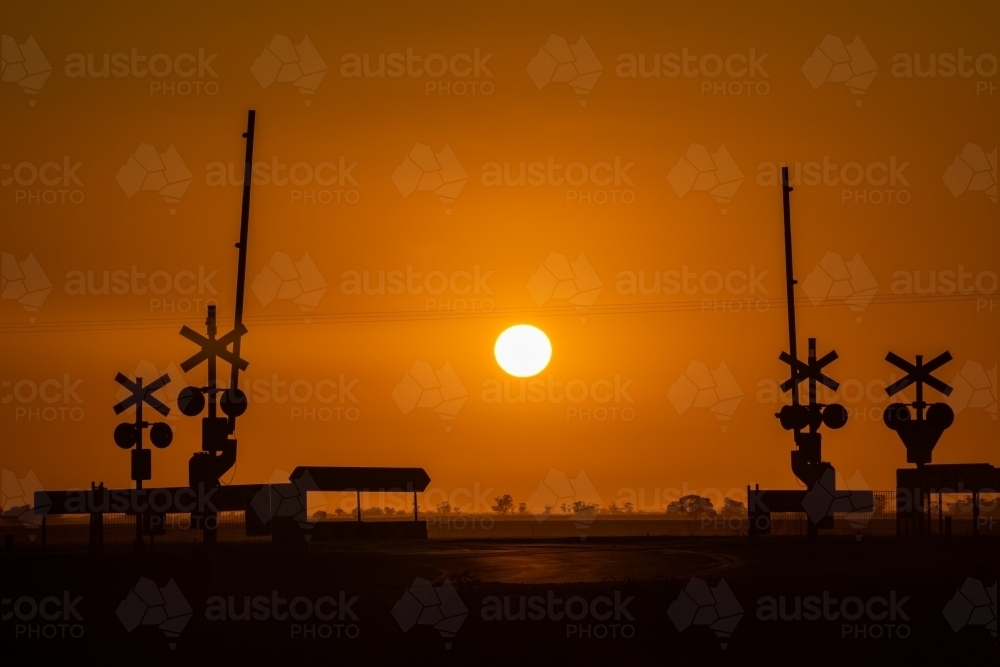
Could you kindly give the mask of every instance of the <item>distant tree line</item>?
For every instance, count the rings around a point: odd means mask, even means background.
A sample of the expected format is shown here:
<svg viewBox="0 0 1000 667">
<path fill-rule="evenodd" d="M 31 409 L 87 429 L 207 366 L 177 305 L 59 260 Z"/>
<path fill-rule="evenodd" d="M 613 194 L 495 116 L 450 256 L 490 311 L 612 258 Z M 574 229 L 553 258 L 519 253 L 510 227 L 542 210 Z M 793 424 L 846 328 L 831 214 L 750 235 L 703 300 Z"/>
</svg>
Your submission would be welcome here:
<svg viewBox="0 0 1000 667">
<path fill-rule="evenodd" d="M 612 502 L 606 505 L 579 500 L 561 503 L 557 506 L 547 505 L 542 509 L 546 515 L 558 512 L 567 515 L 586 513 L 605 515 L 665 514 L 681 518 L 723 515 L 730 516 L 745 515 L 747 511 L 745 503 L 726 496 L 720 509 L 716 509 L 712 499 L 694 494 L 689 494 L 669 503 L 663 512 L 654 512 L 637 511 L 632 502 Z M 494 504 L 489 507 L 493 513 L 504 516 L 531 515 L 531 511 L 525 502 L 516 502 L 511 494 L 503 494 L 494 498 Z M 406 509 L 373 506 L 363 510 L 363 516 L 378 517 L 404 516 L 410 514 Z M 347 510 L 339 508 L 330 513 L 320 509 L 311 515 L 316 519 L 357 517 L 357 507 Z M 441 515 L 458 515 L 462 513 L 461 508 L 453 506 L 446 501 L 438 504 L 431 513 Z"/>
</svg>

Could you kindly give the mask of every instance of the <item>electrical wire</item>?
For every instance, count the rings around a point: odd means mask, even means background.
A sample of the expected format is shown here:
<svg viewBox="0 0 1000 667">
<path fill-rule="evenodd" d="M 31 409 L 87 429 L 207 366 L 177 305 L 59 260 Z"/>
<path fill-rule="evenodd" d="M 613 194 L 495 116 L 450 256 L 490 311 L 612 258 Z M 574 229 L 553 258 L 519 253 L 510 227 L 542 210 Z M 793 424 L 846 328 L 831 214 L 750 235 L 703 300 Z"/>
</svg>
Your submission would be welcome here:
<svg viewBox="0 0 1000 667">
<path fill-rule="evenodd" d="M 770 312 L 784 313 L 787 299 L 722 298 L 724 299 L 641 302 L 585 306 L 559 305 L 536 308 L 495 308 L 489 311 L 394 310 L 384 311 L 366 311 L 288 315 L 266 315 L 244 316 L 244 323 L 262 326 L 288 326 L 308 324 L 395 323 L 399 322 L 486 319 L 517 317 L 552 317 L 614 315 L 627 315 L 694 312 L 739 314 L 743 313 L 766 314 Z M 102 331 L 173 328 L 190 322 L 192 317 L 179 316 L 168 318 L 69 320 L 46 322 L 0 324 L 0 334 Z M 981 300 L 985 296 L 980 294 L 913 294 L 909 295 L 874 295 L 864 307 L 893 305 L 961 303 Z M 801 307 L 823 308 L 853 305 L 844 299 L 825 299 L 818 303 L 795 303 Z M 727 304 L 741 304 L 738 310 L 727 309 Z"/>
</svg>

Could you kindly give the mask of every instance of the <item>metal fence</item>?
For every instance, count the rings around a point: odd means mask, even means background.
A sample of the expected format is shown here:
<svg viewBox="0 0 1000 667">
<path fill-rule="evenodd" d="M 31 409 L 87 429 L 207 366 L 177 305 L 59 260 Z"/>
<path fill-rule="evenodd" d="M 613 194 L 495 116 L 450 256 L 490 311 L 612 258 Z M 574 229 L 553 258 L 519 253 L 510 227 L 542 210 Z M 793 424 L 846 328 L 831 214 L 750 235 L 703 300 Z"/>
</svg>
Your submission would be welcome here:
<svg viewBox="0 0 1000 667">
<path fill-rule="evenodd" d="M 685 515 L 637 512 L 630 514 L 554 514 L 550 516 L 504 515 L 420 514 L 430 539 L 456 540 L 467 539 L 563 539 L 571 537 L 707 537 L 716 536 L 739 537 L 748 535 L 746 514 L 715 514 Z M 18 551 L 36 551 L 44 549 L 84 549 L 95 546 L 95 531 L 86 516 L 71 517 L 49 517 L 46 522 L 18 520 L 6 517 L 0 519 L 0 530 Z M 909 537 L 919 534 L 915 519 L 897 520 L 895 491 L 874 491 L 874 506 L 870 512 L 835 513 L 832 528 L 820 530 L 820 536 L 867 538 Z M 984 506 L 976 527 L 970 511 L 955 511 L 955 504 L 932 499 L 922 518 L 923 535 L 930 537 L 985 535 L 1000 536 L 1000 508 L 995 500 Z M 199 548 L 204 544 L 205 531 L 189 514 L 166 514 L 155 531 L 144 531 L 144 546 L 154 551 Z M 218 513 L 215 534 L 216 544 L 222 548 L 271 547 L 272 535 L 260 535 L 259 525 L 248 533 L 245 512 L 234 511 Z M 135 549 L 135 515 L 107 513 L 100 521 L 103 543 L 96 546 L 99 551 L 118 553 Z M 808 536 L 809 520 L 805 513 L 776 513 L 771 514 L 771 536 Z M 321 541 L 324 531 L 314 531 Z"/>
<path fill-rule="evenodd" d="M 873 491 L 873 511 L 860 511 L 834 514 L 832 529 L 821 530 L 822 535 L 865 537 L 893 537 L 897 536 L 896 491 Z M 809 519 L 805 513 L 776 513 L 771 513 L 771 535 L 788 536 L 808 535 Z"/>
<path fill-rule="evenodd" d="M 157 525 L 156 534 L 144 535 L 144 543 L 152 550 L 196 547 L 204 543 L 205 532 L 197 521 L 193 522 L 190 514 L 162 514 L 162 525 Z M 271 545 L 271 535 L 248 535 L 246 529 L 245 512 L 241 511 L 219 512 L 210 525 L 215 528 L 217 546 Z M 103 547 L 105 551 L 115 551 L 130 550 L 134 548 L 136 536 L 136 515 L 107 513 L 103 515 Z"/>
</svg>

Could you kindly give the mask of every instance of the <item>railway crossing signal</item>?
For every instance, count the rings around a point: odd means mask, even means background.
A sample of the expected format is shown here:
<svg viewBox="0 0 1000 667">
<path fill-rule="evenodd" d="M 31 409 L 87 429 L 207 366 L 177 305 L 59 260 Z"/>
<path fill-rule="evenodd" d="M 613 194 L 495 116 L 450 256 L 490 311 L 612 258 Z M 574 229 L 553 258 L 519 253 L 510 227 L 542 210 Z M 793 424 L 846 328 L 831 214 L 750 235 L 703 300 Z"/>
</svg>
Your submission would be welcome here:
<svg viewBox="0 0 1000 667">
<path fill-rule="evenodd" d="M 239 373 L 248 367 L 248 362 L 240 354 L 241 338 L 249 332 L 243 323 L 244 303 L 255 124 L 255 111 L 249 110 L 246 130 L 243 136 L 246 140 L 242 209 L 239 241 L 234 245 L 238 250 L 236 294 L 233 329 L 217 338 L 216 306 L 207 306 L 206 336 L 184 325 L 180 334 L 200 347 L 199 351 L 183 362 L 180 367 L 186 372 L 205 362 L 207 369 L 207 382 L 205 386 L 187 386 L 178 394 L 178 409 L 187 416 L 199 416 L 207 408 L 207 415 L 202 418 L 202 436 L 201 451 L 194 454 L 189 461 L 189 484 L 192 488 L 220 486 L 220 476 L 235 466 L 237 449 L 236 430 L 236 419 L 247 411 L 248 403 L 247 396 L 239 387 Z M 217 381 L 217 364 L 220 359 L 230 365 L 229 389 L 219 387 Z M 218 416 L 219 408 L 225 416 Z"/>
<path fill-rule="evenodd" d="M 789 349 L 780 353 L 779 359 L 789 367 L 789 378 L 780 385 L 782 391 L 791 393 L 791 404 L 783 406 L 775 415 L 784 429 L 792 431 L 795 447 L 790 453 L 791 471 L 805 486 L 806 490 L 764 490 L 748 488 L 749 530 L 751 541 L 758 535 L 770 532 L 770 512 L 805 512 L 808 517 L 809 540 L 816 539 L 820 529 L 834 527 L 834 514 L 845 501 L 853 511 L 873 505 L 871 491 L 838 491 L 836 487 L 836 471 L 831 463 L 823 460 L 819 428 L 824 425 L 832 429 L 842 428 L 848 422 L 848 412 L 844 406 L 836 403 L 826 404 L 817 400 L 817 389 L 820 384 L 835 392 L 841 385 L 824 371 L 839 356 L 834 350 L 818 357 L 815 338 L 809 338 L 807 358 L 804 362 L 798 358 L 795 307 L 795 281 L 793 273 L 792 233 L 790 207 L 790 186 L 787 166 L 782 166 L 782 175 L 785 276 Z M 800 399 L 800 385 L 807 382 L 808 397 L 804 405 Z"/>
<path fill-rule="evenodd" d="M 835 391 L 840 385 L 822 371 L 839 356 L 834 350 L 820 358 L 816 357 L 816 338 L 808 338 L 808 355 L 806 363 L 798 359 L 794 287 L 792 237 L 790 206 L 790 194 L 793 189 L 789 183 L 787 167 L 782 166 L 785 267 L 789 350 L 780 354 L 778 358 L 789 366 L 790 378 L 781 385 L 782 391 L 791 392 L 792 404 L 783 407 L 776 415 L 784 429 L 793 431 L 796 449 L 791 452 L 792 472 L 810 489 L 817 484 L 827 470 L 832 470 L 832 464 L 822 461 L 820 426 L 825 425 L 833 429 L 839 429 L 847 423 L 848 411 L 840 404 L 824 404 L 816 401 L 816 391 L 818 383 Z M 808 401 L 806 405 L 800 404 L 799 385 L 808 380 Z"/>
<path fill-rule="evenodd" d="M 184 373 L 207 361 L 208 367 L 208 385 L 203 387 L 188 386 L 181 391 L 178 398 L 178 407 L 185 416 L 197 416 L 202 412 L 206 404 L 205 396 L 208 395 L 209 419 L 216 418 L 216 394 L 223 393 L 220 402 L 223 413 L 234 419 L 245 412 L 247 405 L 245 393 L 237 388 L 228 390 L 216 387 L 217 373 L 217 359 L 222 359 L 240 370 L 245 370 L 249 363 L 227 348 L 248 332 L 241 322 L 231 331 L 220 338 L 216 338 L 216 312 L 214 306 L 209 306 L 207 322 L 207 337 L 186 326 L 182 327 L 180 334 L 200 346 L 201 350 L 180 364 Z"/>
<path fill-rule="evenodd" d="M 244 371 L 248 365 L 248 361 L 239 358 L 228 350 L 228 346 L 234 342 L 236 338 L 247 333 L 246 327 L 242 325 L 220 338 L 215 339 L 215 332 L 210 330 L 208 338 L 186 326 L 182 327 L 180 334 L 198 345 L 203 349 L 182 363 L 181 368 L 185 373 L 208 359 L 210 364 L 216 358 L 221 358 L 231 364 L 237 365 Z"/>
<path fill-rule="evenodd" d="M 170 426 L 166 423 L 144 421 L 142 413 L 144 402 L 163 416 L 167 416 L 171 409 L 151 394 L 170 382 L 169 376 L 165 374 L 144 387 L 142 377 L 137 377 L 134 382 L 122 373 L 118 373 L 115 380 L 132 394 L 114 406 L 115 413 L 120 414 L 135 405 L 135 421 L 131 423 L 121 423 L 114 430 L 114 440 L 121 449 L 132 449 L 131 464 L 131 477 L 136 483 L 136 488 L 141 490 L 143 481 L 151 480 L 151 450 L 143 449 L 143 429 L 150 428 L 150 441 L 157 448 L 165 448 L 171 444 L 173 436 Z"/>
<path fill-rule="evenodd" d="M 839 383 L 823 373 L 823 368 L 839 358 L 836 351 L 832 351 L 820 358 L 816 358 L 816 339 L 809 338 L 809 356 L 806 363 L 796 359 L 784 351 L 779 355 L 779 359 L 790 366 L 791 377 L 780 385 L 781 391 L 793 391 L 793 405 L 784 406 L 776 415 L 784 429 L 798 432 L 808 427 L 813 433 L 823 424 L 832 429 L 839 429 L 846 424 L 848 417 L 846 409 L 841 404 L 824 404 L 816 401 L 816 384 L 822 384 L 835 392 L 839 387 Z M 804 406 L 798 403 L 798 385 L 807 379 L 809 383 L 809 403 Z"/>
<path fill-rule="evenodd" d="M 892 403 L 886 409 L 882 417 L 887 427 L 898 433 L 907 450 L 907 461 L 920 467 L 931 462 L 933 450 L 944 431 L 954 423 L 954 410 L 944 402 L 928 403 L 924 400 L 924 384 L 949 397 L 953 390 L 951 386 L 931 374 L 954 358 L 947 350 L 925 364 L 922 355 L 917 355 L 914 364 L 890 351 L 885 360 L 907 373 L 903 378 L 886 387 L 887 396 L 892 396 L 912 385 L 916 385 L 916 400 L 911 403 Z M 911 406 L 916 414 L 914 420 L 910 410 Z"/>
<path fill-rule="evenodd" d="M 783 352 L 779 355 L 779 359 L 791 367 L 792 377 L 781 385 L 782 391 L 788 391 L 806 379 L 812 380 L 820 383 L 835 391 L 839 387 L 839 383 L 822 373 L 823 368 L 839 357 L 836 351 L 832 351 L 820 359 L 810 358 L 807 363 L 794 359 L 787 353 Z"/>
</svg>

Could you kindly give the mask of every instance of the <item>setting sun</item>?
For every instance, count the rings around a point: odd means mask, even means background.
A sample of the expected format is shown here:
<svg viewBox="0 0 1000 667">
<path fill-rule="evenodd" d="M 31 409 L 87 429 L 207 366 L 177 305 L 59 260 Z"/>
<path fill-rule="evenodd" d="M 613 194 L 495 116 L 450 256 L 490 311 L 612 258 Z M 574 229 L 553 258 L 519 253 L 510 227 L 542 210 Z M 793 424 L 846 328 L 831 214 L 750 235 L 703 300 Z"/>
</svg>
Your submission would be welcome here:
<svg viewBox="0 0 1000 667">
<path fill-rule="evenodd" d="M 516 377 L 531 377 L 545 369 L 551 359 L 552 347 L 547 335 L 536 327 L 529 325 L 515 325 L 503 331 L 497 339 L 494 349 L 496 359 L 501 368 L 509 374 Z"/>
</svg>

